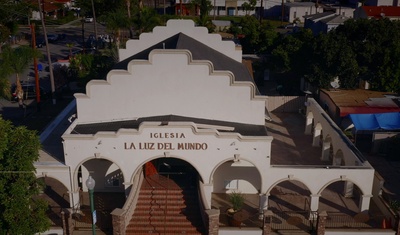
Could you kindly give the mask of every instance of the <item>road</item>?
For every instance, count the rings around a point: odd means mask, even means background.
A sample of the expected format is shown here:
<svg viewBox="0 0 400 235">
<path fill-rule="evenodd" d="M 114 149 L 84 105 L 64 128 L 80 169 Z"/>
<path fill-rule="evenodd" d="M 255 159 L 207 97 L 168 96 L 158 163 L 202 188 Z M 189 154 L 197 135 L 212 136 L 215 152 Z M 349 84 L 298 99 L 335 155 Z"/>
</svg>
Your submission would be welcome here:
<svg viewBox="0 0 400 235">
<path fill-rule="evenodd" d="M 70 23 L 64 25 L 47 27 L 47 34 L 64 34 L 66 35 L 65 39 L 59 40 L 55 42 L 48 44 L 50 52 L 51 61 L 53 63 L 60 59 L 65 59 L 69 54 L 70 50 L 67 46 L 67 44 L 71 44 L 75 45 L 70 49 L 74 52 L 82 49 L 82 24 L 79 19 Z M 44 70 L 39 73 L 40 81 L 41 85 L 45 90 L 50 91 L 49 73 Z M 32 82 L 35 76 L 34 71 L 33 65 L 20 76 L 22 82 Z M 83 23 L 84 29 L 84 35 L 85 41 L 88 39 L 89 35 L 94 35 L 94 23 Z M 43 54 L 43 58 L 38 61 L 42 66 L 44 68 L 48 67 L 48 61 L 47 57 L 46 46 L 37 49 Z M 106 34 L 106 28 L 101 24 L 97 23 L 97 27 L 98 35 L 102 35 Z M 29 27 L 21 27 L 20 29 L 21 33 L 26 34 L 30 34 L 30 30 Z M 15 83 L 15 75 L 10 77 L 10 83 L 13 84 Z M 43 35 L 43 31 L 41 28 L 37 34 Z"/>
<path fill-rule="evenodd" d="M 68 56 L 69 52 L 69 48 L 67 47 L 67 43 L 74 43 L 73 51 L 82 49 L 82 25 L 79 19 L 68 24 L 55 27 L 47 27 L 47 34 L 64 34 L 66 35 L 65 39 L 50 43 L 48 45 L 52 62 L 56 62 L 58 59 L 62 59 Z M 0 115 L 7 119 L 20 119 L 28 114 L 29 109 L 19 109 L 17 103 L 0 98 Z M 42 87 L 47 91 L 51 91 L 51 88 L 49 76 L 49 72 L 43 71 L 39 73 L 40 85 Z M 32 64 L 23 74 L 20 74 L 20 78 L 22 82 L 34 82 L 35 75 L 34 72 L 33 61 Z M 85 42 L 90 34 L 94 35 L 94 23 L 83 23 L 84 29 Z M 44 57 L 38 61 L 45 69 L 48 65 L 46 47 L 37 49 L 42 52 Z M 104 26 L 98 23 L 97 26 L 98 35 L 106 34 L 106 30 Z M 20 32 L 24 34 L 30 34 L 30 30 L 29 27 L 21 27 Z M 17 76 L 13 75 L 9 77 L 10 84 L 15 84 Z M 26 107 L 30 106 L 33 100 L 25 100 Z M 22 41 L 18 44 L 28 44 L 30 42 Z M 37 33 L 42 34 L 42 29 Z M 12 46 L 18 46 L 17 44 Z"/>
</svg>

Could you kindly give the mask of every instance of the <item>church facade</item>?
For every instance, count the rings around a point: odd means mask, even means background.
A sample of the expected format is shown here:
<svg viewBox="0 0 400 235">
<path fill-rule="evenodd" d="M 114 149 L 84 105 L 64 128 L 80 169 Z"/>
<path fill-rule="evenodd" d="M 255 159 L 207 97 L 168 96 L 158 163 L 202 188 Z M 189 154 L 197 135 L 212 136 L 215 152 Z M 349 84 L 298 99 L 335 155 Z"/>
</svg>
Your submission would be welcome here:
<svg viewBox="0 0 400 235">
<path fill-rule="evenodd" d="M 212 209 L 212 194 L 219 193 L 239 192 L 257 195 L 260 213 L 268 207 L 268 197 L 275 186 L 286 180 L 297 180 L 306 185 L 310 192 L 310 211 L 317 211 L 321 192 L 330 184 L 337 181 L 347 181 L 346 188 L 351 191 L 354 183 L 361 191 L 359 206 L 360 211 L 368 211 L 372 194 L 374 169 L 352 150 L 325 116 L 321 115 L 323 111 L 316 102 L 308 101 L 305 132 L 313 136 L 313 145 L 322 147 L 321 158 L 332 163 L 334 167 L 284 166 L 275 166 L 271 164 L 271 154 L 273 138 L 265 126 L 268 113 L 265 108 L 269 98 L 260 94 L 246 65 L 242 63 L 242 54 L 231 41 L 223 41 L 219 35 L 209 34 L 206 28 L 195 26 L 192 20 L 169 20 L 166 26 L 157 27 L 150 33 L 143 33 L 138 40 L 129 40 L 125 49 L 120 49 L 120 61 L 108 75 L 106 80 L 92 80 L 86 85 L 86 94 L 76 94 L 76 112 L 60 135 L 58 150 L 41 151 L 41 159 L 36 163 L 37 177 L 53 177 L 66 187 L 71 208 L 78 208 L 80 204 L 80 191 L 88 191 L 84 183 L 90 174 L 96 181 L 95 192 L 124 192 L 129 203 L 134 202 L 143 177 L 162 171 L 162 166 L 181 168 L 195 176 L 205 212 Z M 56 140 L 50 134 L 42 138 L 43 142 Z"/>
</svg>

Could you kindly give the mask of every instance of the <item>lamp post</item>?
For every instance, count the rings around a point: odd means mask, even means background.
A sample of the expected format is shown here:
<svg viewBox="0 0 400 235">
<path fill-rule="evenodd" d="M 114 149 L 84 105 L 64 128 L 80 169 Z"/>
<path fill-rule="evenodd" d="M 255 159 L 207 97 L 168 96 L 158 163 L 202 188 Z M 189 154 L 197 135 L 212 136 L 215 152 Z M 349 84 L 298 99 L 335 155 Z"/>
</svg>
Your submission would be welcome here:
<svg viewBox="0 0 400 235">
<path fill-rule="evenodd" d="M 89 175 L 88 179 L 86 181 L 86 185 L 89 191 L 90 203 L 91 212 L 92 218 L 92 234 L 94 235 L 96 234 L 95 227 L 95 222 L 96 224 L 95 217 L 93 195 L 93 193 L 95 185 L 95 180 Z"/>
</svg>

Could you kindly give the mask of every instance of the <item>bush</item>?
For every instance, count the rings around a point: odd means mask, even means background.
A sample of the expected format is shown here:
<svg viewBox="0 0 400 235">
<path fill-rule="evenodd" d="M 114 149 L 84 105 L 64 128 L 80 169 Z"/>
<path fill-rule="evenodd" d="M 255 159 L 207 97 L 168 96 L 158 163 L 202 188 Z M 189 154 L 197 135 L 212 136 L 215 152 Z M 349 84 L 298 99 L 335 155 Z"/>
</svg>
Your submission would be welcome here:
<svg viewBox="0 0 400 235">
<path fill-rule="evenodd" d="M 244 199 L 244 195 L 240 192 L 232 192 L 229 196 L 229 200 L 232 205 L 233 210 L 236 211 L 240 210 L 243 207 L 245 198 Z"/>
</svg>

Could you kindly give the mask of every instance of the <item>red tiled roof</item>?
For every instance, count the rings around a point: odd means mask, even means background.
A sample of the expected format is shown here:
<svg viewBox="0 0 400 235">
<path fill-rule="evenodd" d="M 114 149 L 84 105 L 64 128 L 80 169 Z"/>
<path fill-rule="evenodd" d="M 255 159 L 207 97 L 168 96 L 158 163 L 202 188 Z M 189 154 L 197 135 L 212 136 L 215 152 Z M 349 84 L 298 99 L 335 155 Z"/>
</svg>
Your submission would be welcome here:
<svg viewBox="0 0 400 235">
<path fill-rule="evenodd" d="M 330 90 L 322 89 L 321 92 L 329 96 L 335 105 L 339 108 L 341 118 L 350 114 L 376 113 L 400 112 L 400 107 L 396 104 L 391 101 L 390 97 L 388 102 L 384 103 L 376 102 L 370 102 L 370 100 L 375 100 L 380 98 L 384 98 L 388 95 L 396 95 L 386 92 L 381 92 L 361 89 L 351 90 Z"/>
<path fill-rule="evenodd" d="M 373 17 L 378 19 L 384 17 L 400 17 L 400 7 L 394 6 L 362 6 L 362 8 L 369 17 Z"/>
<path fill-rule="evenodd" d="M 72 1 L 70 0 L 42 0 L 42 2 L 44 5 L 44 11 L 47 12 L 51 12 L 60 9 L 60 5 L 63 4 L 70 2 Z M 30 0 L 31 4 L 34 5 L 38 6 L 38 1 L 36 0 Z"/>
</svg>

